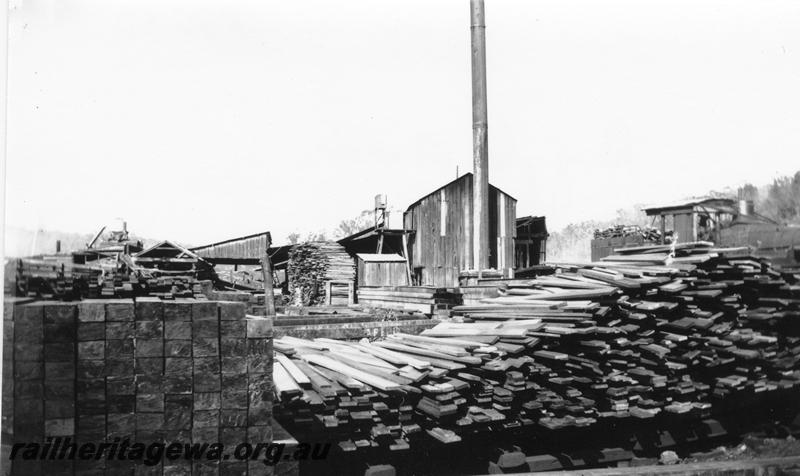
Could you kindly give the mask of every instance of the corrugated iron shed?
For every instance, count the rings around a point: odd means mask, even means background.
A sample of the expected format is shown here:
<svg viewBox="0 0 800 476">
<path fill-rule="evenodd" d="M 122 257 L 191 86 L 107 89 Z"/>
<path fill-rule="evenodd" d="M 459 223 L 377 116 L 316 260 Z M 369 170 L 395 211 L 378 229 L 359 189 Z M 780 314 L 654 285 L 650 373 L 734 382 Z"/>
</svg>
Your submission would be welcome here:
<svg viewBox="0 0 800 476">
<path fill-rule="evenodd" d="M 215 264 L 259 264 L 262 258 L 266 255 L 269 248 L 272 243 L 270 231 L 254 234 L 222 241 L 198 247 L 192 248 L 192 251 L 201 257 Z"/>
</svg>

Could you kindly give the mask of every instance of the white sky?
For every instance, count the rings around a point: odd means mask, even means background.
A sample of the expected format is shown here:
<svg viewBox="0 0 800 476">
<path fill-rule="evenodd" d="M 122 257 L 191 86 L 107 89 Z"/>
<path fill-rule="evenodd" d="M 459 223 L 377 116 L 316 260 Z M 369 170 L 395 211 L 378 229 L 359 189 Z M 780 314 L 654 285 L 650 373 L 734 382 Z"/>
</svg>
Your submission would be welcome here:
<svg viewBox="0 0 800 476">
<path fill-rule="evenodd" d="M 92 232 L 115 217 L 124 217 L 137 235 L 199 244 L 269 229 L 278 243 L 290 232 L 326 229 L 372 206 L 374 194 L 387 193 L 391 205 L 401 208 L 471 168 L 471 114 L 468 0 L 409 1 L 371 0 L 214 1 L 206 0 L 10 0 L 8 81 L 7 222 L 10 226 Z M 800 169 L 800 1 L 666 1 L 486 0 L 489 110 L 490 182 L 518 199 L 518 215 L 546 215 L 551 230 L 577 220 L 611 218 L 617 208 L 684 197 L 748 181 L 759 184 Z"/>
</svg>

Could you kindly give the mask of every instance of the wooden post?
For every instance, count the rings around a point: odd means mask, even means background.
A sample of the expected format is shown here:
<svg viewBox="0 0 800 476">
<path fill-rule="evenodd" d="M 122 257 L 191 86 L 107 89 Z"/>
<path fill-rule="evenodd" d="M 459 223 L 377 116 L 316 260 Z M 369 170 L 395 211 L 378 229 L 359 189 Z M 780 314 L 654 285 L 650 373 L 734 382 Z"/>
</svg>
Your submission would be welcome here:
<svg viewBox="0 0 800 476">
<path fill-rule="evenodd" d="M 546 235 L 544 239 L 540 241 L 541 245 L 540 244 L 541 248 L 539 260 L 537 264 L 543 264 L 547 262 L 546 254 L 547 248 L 547 238 Z"/>
<path fill-rule="evenodd" d="M 408 236 L 406 231 L 404 229 L 402 237 L 403 252 L 406 264 L 406 269 L 408 282 L 407 283 L 410 287 L 413 283 L 409 257 L 408 254 Z"/>
<path fill-rule="evenodd" d="M 471 44 L 472 90 L 473 141 L 473 243 L 474 265 L 481 275 L 481 270 L 488 268 L 489 262 L 489 194 L 488 167 L 488 132 L 485 35 L 484 0 L 471 0 Z"/>
<path fill-rule="evenodd" d="M 264 280 L 264 288 L 265 304 L 266 316 L 275 316 L 276 314 L 274 295 L 271 263 L 268 255 L 265 255 L 262 259 L 262 272 Z"/>
<path fill-rule="evenodd" d="M 332 304 L 332 282 L 329 280 L 325 282 L 325 290 L 326 296 L 325 301 L 327 306 L 331 306 Z"/>
</svg>

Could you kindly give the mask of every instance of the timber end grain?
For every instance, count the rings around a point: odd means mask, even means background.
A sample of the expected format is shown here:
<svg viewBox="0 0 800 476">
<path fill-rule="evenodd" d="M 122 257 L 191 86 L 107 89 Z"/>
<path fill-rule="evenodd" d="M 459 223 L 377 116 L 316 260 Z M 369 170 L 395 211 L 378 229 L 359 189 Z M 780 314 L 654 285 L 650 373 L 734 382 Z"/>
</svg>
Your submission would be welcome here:
<svg viewBox="0 0 800 476">
<path fill-rule="evenodd" d="M 223 441 L 230 446 L 249 441 L 266 444 L 272 437 L 272 319 L 245 316 L 246 303 L 180 299 L 169 301 L 144 297 L 133 299 L 88 300 L 76 303 L 21 300 L 7 302 L 4 314 L 3 397 L 3 439 L 5 443 L 40 441 L 49 436 L 62 436 L 86 442 L 100 442 L 117 438 L 151 442 L 213 443 Z M 10 474 L 148 474 L 159 475 L 202 474 L 264 474 L 264 464 L 233 461 L 217 462 L 166 461 L 148 468 L 129 461 L 100 461 L 67 462 L 15 461 Z"/>
</svg>

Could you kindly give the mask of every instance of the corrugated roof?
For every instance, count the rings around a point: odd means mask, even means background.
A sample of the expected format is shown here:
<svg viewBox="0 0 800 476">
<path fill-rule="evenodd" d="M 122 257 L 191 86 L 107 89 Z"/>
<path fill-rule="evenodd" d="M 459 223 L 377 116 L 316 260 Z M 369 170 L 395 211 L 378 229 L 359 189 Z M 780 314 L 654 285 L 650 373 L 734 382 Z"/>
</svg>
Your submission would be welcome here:
<svg viewBox="0 0 800 476">
<path fill-rule="evenodd" d="M 520 217 L 516 219 L 516 226 L 518 230 L 518 233 L 520 233 L 519 229 L 527 227 L 533 224 L 532 231 L 533 234 L 540 234 L 544 236 L 548 236 L 548 233 L 546 225 L 546 216 L 527 216 L 525 217 Z"/>
<path fill-rule="evenodd" d="M 699 205 L 714 206 L 731 207 L 735 206 L 735 201 L 727 198 L 700 197 L 698 198 L 693 198 L 671 202 L 651 205 L 647 206 L 641 209 L 646 212 L 655 211 L 693 207 Z"/>
<path fill-rule="evenodd" d="M 366 262 L 405 262 L 405 258 L 398 254 L 375 254 L 359 253 L 355 255 L 360 259 Z"/>
<path fill-rule="evenodd" d="M 379 232 L 373 226 L 340 239 L 336 242 L 343 245 L 348 242 L 360 240 L 370 239 L 379 236 Z M 402 235 L 404 233 L 409 233 L 413 234 L 414 230 L 395 229 L 389 228 L 385 228 L 380 231 L 385 235 L 394 234 Z"/>
<path fill-rule="evenodd" d="M 271 245 L 272 243 L 271 233 L 268 231 L 265 232 L 257 233 L 240 237 L 234 238 L 229 239 L 197 247 L 191 248 L 191 250 L 197 252 L 202 251 L 206 249 L 211 248 L 218 246 L 246 241 L 255 238 L 259 238 L 263 237 L 266 238 L 267 246 Z"/>
</svg>

